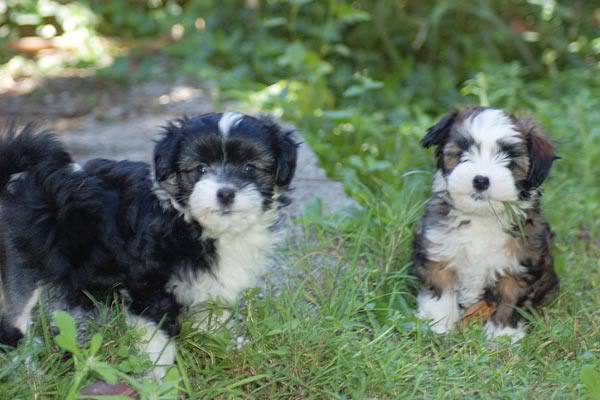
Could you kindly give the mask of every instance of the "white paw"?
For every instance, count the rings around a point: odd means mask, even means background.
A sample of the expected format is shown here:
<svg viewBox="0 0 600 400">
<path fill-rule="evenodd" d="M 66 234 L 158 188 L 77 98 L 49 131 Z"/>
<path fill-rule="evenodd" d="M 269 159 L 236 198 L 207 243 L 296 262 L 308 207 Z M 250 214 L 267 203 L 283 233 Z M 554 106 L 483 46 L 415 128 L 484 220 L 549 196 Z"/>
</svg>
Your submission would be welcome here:
<svg viewBox="0 0 600 400">
<path fill-rule="evenodd" d="M 500 337 L 508 337 L 511 339 L 511 343 L 516 343 L 525 337 L 526 333 L 526 329 L 524 323 L 520 322 L 515 329 L 508 326 L 501 326 L 497 325 L 491 321 L 488 321 L 485 326 L 485 334 L 487 339 L 490 340 Z"/>
<path fill-rule="evenodd" d="M 423 290 L 417 297 L 418 311 L 416 315 L 420 319 L 431 320 L 431 330 L 436 333 L 441 334 L 445 333 L 453 329 L 456 323 L 460 318 L 460 313 L 455 291 L 446 291 L 438 298 Z"/>
<path fill-rule="evenodd" d="M 155 380 L 161 382 L 167 372 L 169 367 L 165 366 L 154 366 L 149 372 L 149 376 Z"/>
<path fill-rule="evenodd" d="M 169 368 L 174 364 L 176 357 L 176 347 L 173 339 L 163 331 L 157 327 L 155 323 L 139 316 L 128 315 L 128 319 L 131 326 L 140 330 L 141 337 L 139 342 L 136 345 L 140 351 L 146 353 L 153 365 L 149 375 L 158 380 L 162 380 Z"/>
</svg>

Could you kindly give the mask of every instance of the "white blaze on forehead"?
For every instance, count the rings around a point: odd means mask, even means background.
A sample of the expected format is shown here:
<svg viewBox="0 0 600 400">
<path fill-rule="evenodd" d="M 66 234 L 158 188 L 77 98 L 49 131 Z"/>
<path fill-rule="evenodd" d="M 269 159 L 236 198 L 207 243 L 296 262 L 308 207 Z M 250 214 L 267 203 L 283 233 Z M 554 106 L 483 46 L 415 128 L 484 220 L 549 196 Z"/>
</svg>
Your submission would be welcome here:
<svg viewBox="0 0 600 400">
<path fill-rule="evenodd" d="M 223 136 L 228 136 L 231 129 L 235 127 L 242 119 L 243 115 L 237 112 L 227 112 L 222 114 L 222 116 L 218 124 L 219 129 Z"/>
<path fill-rule="evenodd" d="M 478 143 L 495 143 L 500 139 L 511 142 L 514 136 L 515 141 L 520 141 L 519 132 L 515 130 L 515 126 L 507 114 L 503 110 L 487 109 L 464 121 L 463 127 L 470 136 Z"/>
</svg>

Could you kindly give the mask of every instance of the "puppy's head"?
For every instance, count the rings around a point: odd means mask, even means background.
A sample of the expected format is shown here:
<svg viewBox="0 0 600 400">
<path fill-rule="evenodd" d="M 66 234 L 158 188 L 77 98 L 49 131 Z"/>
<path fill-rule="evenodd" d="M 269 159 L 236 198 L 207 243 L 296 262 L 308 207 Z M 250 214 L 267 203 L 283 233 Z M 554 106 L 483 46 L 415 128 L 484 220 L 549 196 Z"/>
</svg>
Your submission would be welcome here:
<svg viewBox="0 0 600 400">
<path fill-rule="evenodd" d="M 519 119 L 501 110 L 476 107 L 453 111 L 428 130 L 421 143 L 424 147 L 437 146 L 436 159 L 438 171 L 434 181 L 434 192 L 447 192 L 456 208 L 466 213 L 489 214 L 502 210 L 503 203 L 529 199 L 533 191 L 540 187 L 550 171 L 553 162 L 556 158 L 553 145 L 532 120 Z"/>
<path fill-rule="evenodd" d="M 155 175 L 161 198 L 167 196 L 173 206 L 202 225 L 210 234 L 219 235 L 225 232 L 243 232 L 253 225 L 263 222 L 275 213 L 269 212 L 280 206 L 285 200 L 283 196 L 287 190 L 295 172 L 297 153 L 297 145 L 293 137 L 293 131 L 284 129 L 267 116 L 253 117 L 233 112 L 201 115 L 197 117 L 180 119 L 168 125 L 163 136 L 156 145 L 154 156 Z"/>
</svg>

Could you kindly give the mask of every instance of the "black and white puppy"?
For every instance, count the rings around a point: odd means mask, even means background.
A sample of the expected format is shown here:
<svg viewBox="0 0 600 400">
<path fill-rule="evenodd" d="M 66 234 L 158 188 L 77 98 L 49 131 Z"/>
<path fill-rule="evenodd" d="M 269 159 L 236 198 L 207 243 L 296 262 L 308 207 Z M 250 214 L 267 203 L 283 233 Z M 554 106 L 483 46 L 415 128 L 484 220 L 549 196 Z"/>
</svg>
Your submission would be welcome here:
<svg viewBox="0 0 600 400">
<path fill-rule="evenodd" d="M 433 332 L 443 333 L 452 329 L 460 319 L 463 311 L 483 300 L 494 310 L 485 327 L 487 337 L 510 336 L 514 342 L 525 336 L 525 326 L 517 308 L 527 306 L 539 307 L 553 300 L 559 292 L 559 281 L 553 267 L 553 259 L 551 255 L 552 232 L 544 217 L 541 205 L 542 185 L 556 157 L 553 146 L 533 121 L 517 118 L 501 110 L 488 108 L 476 107 L 451 112 L 428 131 L 422 142 L 423 147 L 436 146 L 437 171 L 433 183 L 433 194 L 426 207 L 426 213 L 416 232 L 414 243 L 413 272 L 424 285 L 418 297 L 418 317 L 431 320 Z"/>
<path fill-rule="evenodd" d="M 172 121 L 165 129 L 154 150 L 154 167 L 141 162 L 95 159 L 78 168 L 54 134 L 36 131 L 32 124 L 18 132 L 13 126 L 0 136 L 0 263 L 1 291 L 0 343 L 14 346 L 25 334 L 41 290 L 48 289 L 58 292 L 66 309 L 93 308 L 90 298 L 103 299 L 116 289 L 126 293 L 128 318 L 133 325 L 146 327 L 145 350 L 156 365 L 169 365 L 174 362 L 175 348 L 170 338 L 179 332 L 179 315 L 184 308 L 210 302 L 233 304 L 243 290 L 254 286 L 277 239 L 281 208 L 289 203 L 286 193 L 295 172 L 297 149 L 293 131 L 281 127 L 268 116 L 253 117 L 231 112 L 209 114 Z M 155 374 L 160 376 L 165 369 L 155 368 Z"/>
</svg>

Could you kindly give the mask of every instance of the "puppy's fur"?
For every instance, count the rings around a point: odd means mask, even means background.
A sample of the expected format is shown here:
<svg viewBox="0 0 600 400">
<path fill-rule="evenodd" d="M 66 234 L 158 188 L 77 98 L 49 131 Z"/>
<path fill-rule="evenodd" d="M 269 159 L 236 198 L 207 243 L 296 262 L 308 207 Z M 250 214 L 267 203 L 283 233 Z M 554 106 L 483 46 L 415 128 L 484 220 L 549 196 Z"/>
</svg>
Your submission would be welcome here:
<svg viewBox="0 0 600 400">
<path fill-rule="evenodd" d="M 425 215 L 416 232 L 414 243 L 413 272 L 424 285 L 418 297 L 418 317 L 431 320 L 433 331 L 442 333 L 452 329 L 461 317 L 461 311 L 483 300 L 490 304 L 495 311 L 486 325 L 487 337 L 509 335 L 515 342 L 524 336 L 525 330 L 522 318 L 516 308 L 526 306 L 538 307 L 548 303 L 558 295 L 559 281 L 554 269 L 551 248 L 553 235 L 541 209 L 542 185 L 556 157 L 553 146 L 533 121 L 517 118 L 501 110 L 477 107 L 451 112 L 428 131 L 422 142 L 423 147 L 437 146 L 435 153 L 437 168 L 433 184 L 433 194 L 427 205 Z"/>
<path fill-rule="evenodd" d="M 295 171 L 297 148 L 292 131 L 284 129 L 267 117 L 256 118 L 236 113 L 214 113 L 169 123 L 155 147 L 153 168 L 145 163 L 95 159 L 78 168 L 55 135 L 47 132 L 37 133 L 33 124 L 18 132 L 13 125 L 0 138 L 0 254 L 1 298 L 0 342 L 14 347 L 26 332 L 32 310 L 42 289 L 49 288 L 58 293 L 67 308 L 76 309 L 94 306 L 89 298 L 102 299 L 116 289 L 125 294 L 130 323 L 147 328 L 147 351 L 157 364 L 171 364 L 174 360 L 174 345 L 168 339 L 179 332 L 179 317 L 183 308 L 211 301 L 231 304 L 236 301 L 241 291 L 254 285 L 278 236 L 279 209 L 289 203 L 286 194 Z"/>
</svg>

